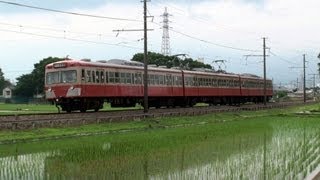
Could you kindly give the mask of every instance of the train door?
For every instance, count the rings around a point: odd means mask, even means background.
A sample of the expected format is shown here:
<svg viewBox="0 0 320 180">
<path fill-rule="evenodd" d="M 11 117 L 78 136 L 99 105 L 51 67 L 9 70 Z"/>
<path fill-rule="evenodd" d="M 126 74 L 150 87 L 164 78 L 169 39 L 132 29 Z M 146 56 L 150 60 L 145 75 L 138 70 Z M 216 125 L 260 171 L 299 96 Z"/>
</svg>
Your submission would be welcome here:
<svg viewBox="0 0 320 180">
<path fill-rule="evenodd" d="M 85 69 L 81 69 L 81 79 L 80 77 L 81 81 L 80 83 L 81 85 L 81 90 L 82 92 L 81 93 L 82 95 L 86 93 L 86 81 L 87 77 L 86 79 L 86 73 Z"/>
<path fill-rule="evenodd" d="M 141 72 L 136 72 L 134 75 L 134 82 L 136 89 L 135 91 L 137 92 L 136 95 L 139 96 L 143 97 L 144 85 L 143 77 Z"/>
<path fill-rule="evenodd" d="M 166 84 L 168 88 L 168 96 L 173 96 L 173 78 L 171 74 L 166 74 Z"/>
</svg>

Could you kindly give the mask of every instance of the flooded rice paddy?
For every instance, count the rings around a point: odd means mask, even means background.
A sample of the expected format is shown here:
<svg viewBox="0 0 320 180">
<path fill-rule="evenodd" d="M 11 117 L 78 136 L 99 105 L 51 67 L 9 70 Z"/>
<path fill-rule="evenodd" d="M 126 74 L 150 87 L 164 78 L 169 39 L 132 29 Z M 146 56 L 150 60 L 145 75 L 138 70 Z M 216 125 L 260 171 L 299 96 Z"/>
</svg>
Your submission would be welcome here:
<svg viewBox="0 0 320 180">
<path fill-rule="evenodd" d="M 312 172 L 320 163 L 320 123 L 317 118 L 295 117 L 278 118 L 271 117 L 267 118 L 221 123 L 215 123 L 191 127 L 172 129 L 155 129 L 142 132 L 134 132 L 122 134 L 76 138 L 34 143 L 29 143 L 0 146 L 0 179 L 155 179 L 276 179 L 302 179 Z"/>
</svg>

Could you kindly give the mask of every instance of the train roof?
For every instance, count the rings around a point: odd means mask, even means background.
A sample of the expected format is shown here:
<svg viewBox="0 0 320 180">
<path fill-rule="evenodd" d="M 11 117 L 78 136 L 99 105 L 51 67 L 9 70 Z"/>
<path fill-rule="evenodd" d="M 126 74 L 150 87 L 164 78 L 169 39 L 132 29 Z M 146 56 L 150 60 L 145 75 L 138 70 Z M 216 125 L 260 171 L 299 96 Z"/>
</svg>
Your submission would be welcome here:
<svg viewBox="0 0 320 180">
<path fill-rule="evenodd" d="M 88 59 L 80 60 L 73 60 L 67 59 L 69 60 L 60 61 L 52 63 L 47 65 L 46 68 L 47 69 L 61 68 L 61 65 L 72 67 L 80 66 L 83 67 L 94 67 L 117 68 L 134 69 L 139 70 L 143 69 L 143 63 L 132 61 L 123 60 L 117 59 L 113 59 L 108 61 L 104 60 L 100 60 L 96 62 L 92 62 L 92 61 Z M 187 70 L 171 69 L 163 67 L 150 67 L 149 65 L 148 70 L 152 71 L 156 71 L 172 73 L 180 73 L 181 71 L 185 72 L 186 75 L 190 74 L 207 76 L 211 75 L 227 77 L 232 77 L 237 78 L 240 76 L 241 78 L 250 79 L 258 79 L 263 80 L 263 78 L 252 74 L 245 74 L 223 73 L 215 72 L 201 71 Z"/>
</svg>

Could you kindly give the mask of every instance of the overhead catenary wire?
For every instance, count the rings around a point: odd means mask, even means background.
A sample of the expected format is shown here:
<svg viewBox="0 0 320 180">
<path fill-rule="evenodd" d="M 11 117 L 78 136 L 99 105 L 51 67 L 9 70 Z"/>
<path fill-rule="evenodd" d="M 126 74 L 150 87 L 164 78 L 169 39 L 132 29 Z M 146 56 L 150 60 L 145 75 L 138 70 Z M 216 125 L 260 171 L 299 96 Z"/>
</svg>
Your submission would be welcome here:
<svg viewBox="0 0 320 180">
<path fill-rule="evenodd" d="M 220 44 L 206 40 L 190 35 L 183 32 L 182 32 L 169 28 L 169 31 L 171 31 L 178 34 L 182 35 L 191 39 L 193 39 L 204 43 L 213 45 L 219 47 L 224 48 L 231 49 L 239 51 L 254 52 L 260 52 L 259 50 L 255 50 L 249 49 L 241 48 Z M 161 27 L 161 24 L 154 22 L 152 22 L 152 23 Z"/>
<path fill-rule="evenodd" d="M 271 51 L 269 51 L 270 54 L 274 56 L 279 58 L 281 60 L 287 63 L 295 65 L 300 65 L 297 63 L 295 63 L 283 58 L 280 56 L 276 54 Z"/>
<path fill-rule="evenodd" d="M 175 30 L 171 29 L 168 29 L 171 31 L 175 33 L 177 33 L 184 36 L 201 42 L 213 45 L 218 47 L 230 49 L 239 51 L 254 52 L 259 52 L 259 50 L 255 50 L 249 49 L 241 48 L 220 44 L 206 40 L 198 38 L 194 36 L 192 36 L 188 34 Z"/>
<path fill-rule="evenodd" d="M 115 36 L 110 34 L 110 35 L 103 33 L 99 33 L 85 32 L 73 31 L 65 29 L 61 29 L 54 27 L 49 27 L 29 25 L 21 24 L 16 24 L 4 22 L 0 22 L 0 25 L 8 26 L 12 27 L 21 28 L 19 29 L 24 28 L 32 29 L 43 30 L 55 32 L 62 33 L 65 35 L 68 34 L 77 34 L 82 35 L 95 36 L 100 38 L 103 37 L 115 37 Z M 138 41 L 140 40 L 133 40 L 128 38 L 120 37 L 119 36 L 115 38 L 120 38 L 120 39 L 132 42 Z"/>
<path fill-rule="evenodd" d="M 85 40 L 73 38 L 64 37 L 49 35 L 44 34 L 40 34 L 28 32 L 14 31 L 15 30 L 0 29 L 0 31 L 5 32 L 21 34 L 34 36 L 41 37 L 57 39 L 62 39 L 72 41 L 81 42 L 97 44 L 100 44 L 112 46 L 117 46 L 131 49 L 140 50 L 143 48 L 133 47 L 134 46 L 120 45 L 119 43 L 115 44 L 105 42 L 101 42 L 95 41 Z"/>
<path fill-rule="evenodd" d="M 0 0 L 0 3 L 12 5 L 29 8 L 47 11 L 53 12 L 66 14 L 73 15 L 90 17 L 94 18 L 98 18 L 114 20 L 129 21 L 131 21 L 142 22 L 142 21 L 134 19 L 121 18 L 111 17 L 96 15 L 87 14 L 64 11 L 46 8 L 34 6 L 18 3 L 10 2 L 6 1 L 2 1 Z M 242 51 L 257 52 L 257 50 L 253 50 L 240 48 L 229 46 L 224 45 L 212 42 L 205 40 L 189 35 L 185 33 L 170 29 L 170 31 L 177 33 L 195 40 L 197 40 L 205 43 L 214 45 L 220 47 L 236 50 Z M 158 25 L 160 24 L 156 23 L 154 24 L 158 24 Z M 73 40 L 71 39 L 69 38 L 69 40 Z"/>
<path fill-rule="evenodd" d="M 194 14 L 192 14 L 192 16 L 187 15 L 190 14 L 184 10 L 171 5 L 162 1 L 162 4 L 159 2 L 153 5 L 159 6 L 157 7 L 165 6 L 170 7 L 173 9 L 178 10 L 173 13 L 182 16 L 187 16 L 189 21 L 190 20 L 196 21 L 207 25 L 213 23 L 215 28 L 232 32 L 241 33 L 243 34 L 244 33 L 251 36 L 256 36 L 257 32 L 253 31 L 243 30 L 234 30 L 234 27 L 223 25 L 212 21 L 214 20 L 206 18 L 205 18 L 201 16 L 197 16 Z M 180 12 L 177 12 L 178 11 Z M 184 13 L 181 13 L 182 12 Z"/>
<path fill-rule="evenodd" d="M 66 11 L 59 10 L 34 6 L 18 3 L 11 2 L 7 1 L 4 1 L 0 0 L 0 3 L 5 4 L 11 5 L 28 8 L 40 10 L 53 12 L 58 13 L 73 15 L 78 16 L 82 16 L 92 18 L 107 19 L 111 20 L 124 21 L 141 22 L 142 22 L 141 20 L 125 18 L 114 17 L 106 16 L 96 15 L 81 13 Z"/>
</svg>

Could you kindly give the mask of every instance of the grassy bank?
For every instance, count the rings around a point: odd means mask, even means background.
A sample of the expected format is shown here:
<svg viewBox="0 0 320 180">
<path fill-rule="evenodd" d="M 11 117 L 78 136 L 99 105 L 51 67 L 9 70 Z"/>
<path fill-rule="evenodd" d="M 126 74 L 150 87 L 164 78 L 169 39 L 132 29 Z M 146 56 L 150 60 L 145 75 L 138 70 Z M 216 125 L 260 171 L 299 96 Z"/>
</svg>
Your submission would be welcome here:
<svg viewBox="0 0 320 180">
<path fill-rule="evenodd" d="M 0 103 L 0 116 L 3 115 L 10 115 L 23 114 L 42 113 L 56 113 L 59 111 L 58 110 L 54 105 L 48 104 L 10 104 Z M 104 104 L 104 108 L 99 111 L 103 111 L 117 110 L 130 109 L 141 109 L 141 107 L 139 106 L 132 108 L 111 108 L 110 104 L 106 103 Z"/>
</svg>

